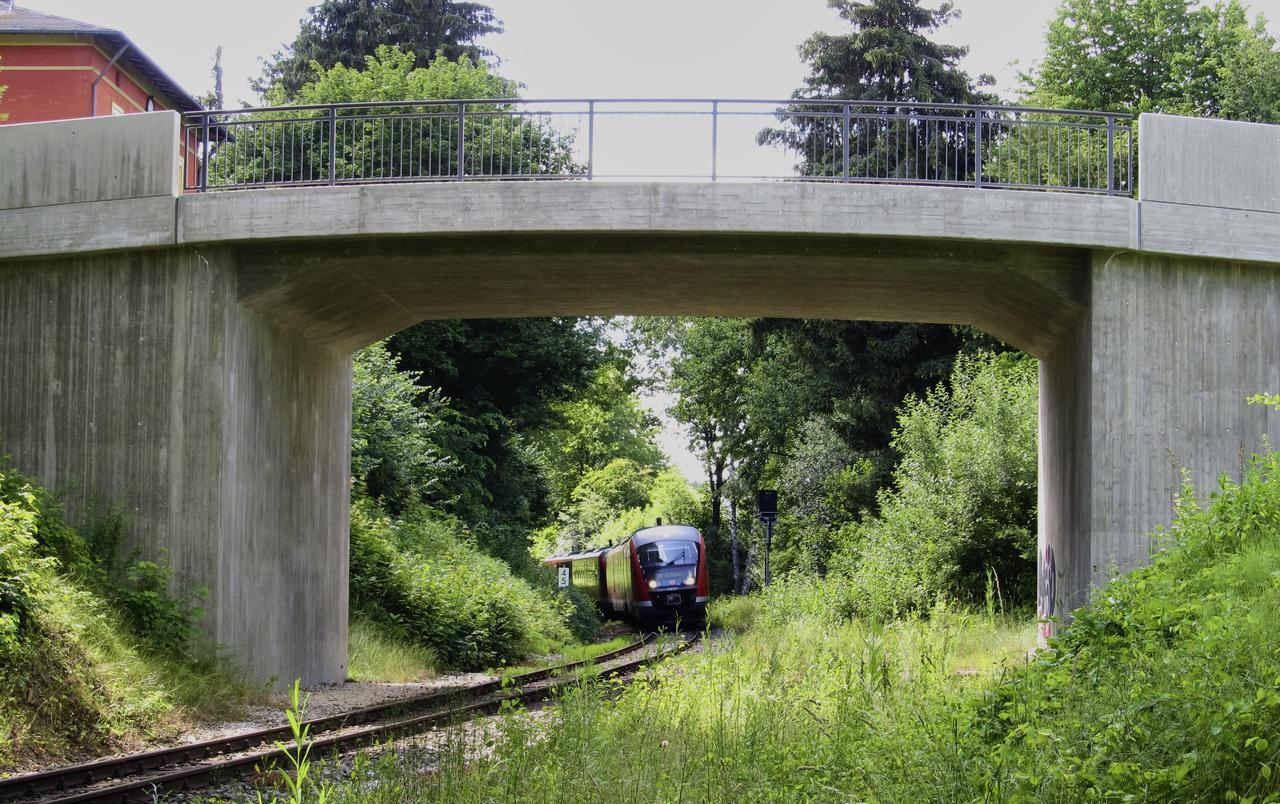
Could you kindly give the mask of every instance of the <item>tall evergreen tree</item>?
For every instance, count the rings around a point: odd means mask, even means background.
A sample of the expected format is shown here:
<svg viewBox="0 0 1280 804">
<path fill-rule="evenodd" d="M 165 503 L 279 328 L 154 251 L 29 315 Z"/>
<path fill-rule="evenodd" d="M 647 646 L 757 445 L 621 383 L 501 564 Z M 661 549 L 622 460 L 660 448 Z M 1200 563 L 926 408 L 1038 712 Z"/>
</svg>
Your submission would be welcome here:
<svg viewBox="0 0 1280 804">
<path fill-rule="evenodd" d="M 896 121 L 854 116 L 850 123 L 851 172 L 855 175 L 890 179 L 930 176 L 942 179 L 965 178 L 973 160 L 956 159 L 956 151 L 971 152 L 964 129 L 902 118 L 914 112 L 900 103 L 994 103 L 995 97 L 979 89 L 993 80 L 985 75 L 976 81 L 957 65 L 968 48 L 934 42 L 927 36 L 959 15 L 948 1 L 931 10 L 916 0 L 828 0 L 830 6 L 852 25 L 852 32 L 839 34 L 816 33 L 799 47 L 800 56 L 810 65 L 810 74 L 792 96 L 798 101 L 779 114 L 784 126 L 761 131 L 760 143 L 781 145 L 799 155 L 798 172 L 812 176 L 839 176 L 843 170 L 844 138 L 840 116 L 821 115 L 831 107 L 800 102 L 806 99 L 845 99 L 865 101 L 865 106 L 896 113 Z"/>
<path fill-rule="evenodd" d="M 792 94 L 795 99 L 853 99 L 895 115 L 895 121 L 868 119 L 852 121 L 850 139 L 855 143 L 852 170 L 856 175 L 904 178 L 929 174 L 944 178 L 961 178 L 973 168 L 963 160 L 939 160 L 935 148 L 938 129 L 916 123 L 914 110 L 907 103 L 989 104 L 997 100 L 981 88 L 992 81 L 986 75 L 975 80 L 958 66 L 968 48 L 935 42 L 928 36 L 958 16 L 950 1 L 930 9 L 917 0 L 828 0 L 853 30 L 839 34 L 816 33 L 798 48 L 811 70 L 803 85 Z M 977 333 L 944 325 L 845 321 L 762 320 L 755 322 L 757 337 L 768 334 L 788 341 L 791 350 L 809 368 L 811 380 L 821 386 L 827 403 L 812 412 L 826 416 L 852 452 L 869 460 L 873 470 L 859 502 L 874 506 L 874 488 L 887 480 L 893 464 L 890 442 L 897 407 L 908 394 L 918 394 L 947 376 L 955 356 Z M 781 145 L 799 155 L 798 171 L 805 175 L 838 175 L 842 169 L 841 120 L 811 116 L 814 109 L 798 102 L 779 115 L 784 125 L 761 133 L 761 142 Z M 966 136 L 962 127 L 954 136 Z"/>
<path fill-rule="evenodd" d="M 327 69 L 339 63 L 356 68 L 363 67 L 365 57 L 373 55 L 379 45 L 392 45 L 415 56 L 417 66 L 424 66 L 438 55 L 453 61 L 465 55 L 477 62 L 492 53 L 476 43 L 483 35 L 502 31 L 501 23 L 487 4 L 459 0 L 325 0 L 310 8 L 293 43 L 273 56 L 253 87 L 262 95 L 273 85 L 281 86 L 287 96 L 292 96 L 315 75 L 312 61 Z"/>
</svg>

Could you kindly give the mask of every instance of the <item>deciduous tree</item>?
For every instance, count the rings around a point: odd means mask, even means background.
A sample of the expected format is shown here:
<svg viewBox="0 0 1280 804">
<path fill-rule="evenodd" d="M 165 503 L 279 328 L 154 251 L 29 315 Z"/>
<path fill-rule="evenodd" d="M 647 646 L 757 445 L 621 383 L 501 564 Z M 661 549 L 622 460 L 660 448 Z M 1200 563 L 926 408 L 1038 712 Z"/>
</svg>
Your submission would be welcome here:
<svg viewBox="0 0 1280 804">
<path fill-rule="evenodd" d="M 1209 7 L 1187 0 L 1063 0 L 1049 24 L 1044 58 L 1036 68 L 1022 76 L 1029 101 L 1039 105 L 1141 113 L 1149 111 L 1260 121 L 1280 120 L 1280 55 L 1260 16 L 1251 23 L 1240 0 L 1229 0 Z"/>
</svg>

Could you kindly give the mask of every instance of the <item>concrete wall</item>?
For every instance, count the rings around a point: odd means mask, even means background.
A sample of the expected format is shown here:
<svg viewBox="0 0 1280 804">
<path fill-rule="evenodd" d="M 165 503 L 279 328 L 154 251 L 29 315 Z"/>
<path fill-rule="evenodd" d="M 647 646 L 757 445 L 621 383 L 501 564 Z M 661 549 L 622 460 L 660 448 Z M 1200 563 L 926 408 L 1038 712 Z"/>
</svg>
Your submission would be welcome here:
<svg viewBox="0 0 1280 804">
<path fill-rule="evenodd" d="M 1140 119 L 1139 186 L 1141 200 L 1195 206 L 1280 213 L 1280 126 L 1155 114 L 1143 114 Z"/>
<path fill-rule="evenodd" d="M 235 261 L 230 250 L 186 248 L 0 265 L 0 448 L 20 468 L 66 496 L 71 521 L 84 525 L 94 509 L 121 502 L 128 513 L 128 546 L 146 557 L 163 553 L 176 571 L 178 589 L 208 588 L 208 631 L 219 642 L 234 648 L 257 676 L 330 681 L 343 678 L 346 658 L 347 482 L 349 471 L 350 362 L 348 355 L 284 332 L 235 301 Z"/>
<path fill-rule="evenodd" d="M 0 126 L 0 210 L 128 199 L 177 196 L 180 192 L 180 116 L 175 112 L 154 112 L 119 116 Z"/>
</svg>

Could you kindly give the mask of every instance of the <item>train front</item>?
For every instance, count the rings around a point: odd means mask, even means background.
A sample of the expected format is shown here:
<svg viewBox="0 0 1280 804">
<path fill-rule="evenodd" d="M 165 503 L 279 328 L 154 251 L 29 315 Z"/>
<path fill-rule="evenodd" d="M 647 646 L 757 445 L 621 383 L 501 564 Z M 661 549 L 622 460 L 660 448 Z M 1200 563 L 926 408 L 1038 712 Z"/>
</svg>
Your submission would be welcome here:
<svg viewBox="0 0 1280 804">
<path fill-rule="evenodd" d="M 661 525 L 640 530 L 633 534 L 632 541 L 651 608 L 645 607 L 647 617 L 657 621 L 672 621 L 678 616 L 683 624 L 695 625 L 703 621 L 709 597 L 709 581 L 706 564 L 705 544 L 701 534 L 695 527 L 679 525 Z"/>
</svg>

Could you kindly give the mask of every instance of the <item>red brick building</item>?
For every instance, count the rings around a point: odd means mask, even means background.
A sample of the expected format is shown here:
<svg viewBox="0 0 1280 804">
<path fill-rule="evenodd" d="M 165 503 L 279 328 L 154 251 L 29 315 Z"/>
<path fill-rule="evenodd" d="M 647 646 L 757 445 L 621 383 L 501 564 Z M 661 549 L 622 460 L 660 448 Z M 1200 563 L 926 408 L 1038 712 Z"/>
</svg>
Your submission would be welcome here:
<svg viewBox="0 0 1280 804">
<path fill-rule="evenodd" d="M 0 113 L 7 114 L 6 124 L 14 124 L 162 110 L 193 111 L 203 107 L 121 32 L 12 5 L 14 0 L 0 0 L 0 86 L 8 86 L 0 102 Z M 193 140 L 184 148 L 185 172 L 193 174 L 196 163 L 197 143 Z"/>
</svg>

